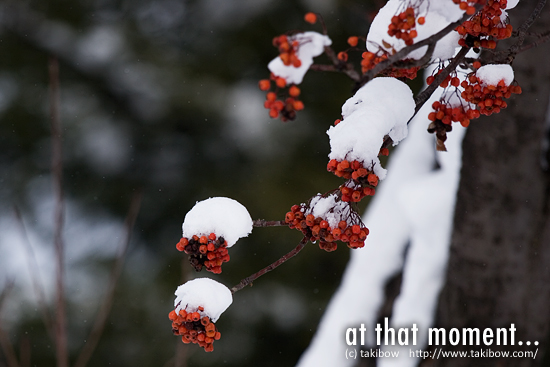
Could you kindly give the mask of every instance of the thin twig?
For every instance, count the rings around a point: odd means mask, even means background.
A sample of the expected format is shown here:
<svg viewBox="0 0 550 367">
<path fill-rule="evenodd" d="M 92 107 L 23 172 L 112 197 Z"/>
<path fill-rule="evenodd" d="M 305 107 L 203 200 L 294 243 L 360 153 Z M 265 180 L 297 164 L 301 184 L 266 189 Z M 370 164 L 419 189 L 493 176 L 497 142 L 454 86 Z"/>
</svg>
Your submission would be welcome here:
<svg viewBox="0 0 550 367">
<path fill-rule="evenodd" d="M 0 317 L 0 345 L 5 356 L 8 367 L 19 367 L 19 363 L 17 359 L 15 351 L 9 339 L 9 337 L 2 327 Z M 0 312 L 4 302 L 14 285 L 13 279 L 10 282 L 9 280 L 0 294 Z"/>
<path fill-rule="evenodd" d="M 466 47 L 462 47 L 461 49 L 444 69 L 437 75 L 432 83 L 424 90 L 415 97 L 416 106 L 415 109 L 415 115 L 429 98 L 433 93 L 445 79 L 463 60 L 470 49 L 471 48 Z"/>
<path fill-rule="evenodd" d="M 23 335 L 21 336 L 20 347 L 20 363 L 21 367 L 30 367 L 31 365 L 31 354 L 30 335 Z"/>
<path fill-rule="evenodd" d="M 532 48 L 537 47 L 541 44 L 550 41 L 550 30 L 549 32 L 545 32 L 545 34 L 539 37 L 538 38 L 537 40 L 530 43 L 520 48 L 517 52 L 517 54 L 524 52 L 531 49 Z"/>
<path fill-rule="evenodd" d="M 8 367 L 19 367 L 19 363 L 17 359 L 15 351 L 12 345 L 6 332 L 2 327 L 1 322 L 0 323 L 0 343 L 3 352 L 5 356 Z"/>
<path fill-rule="evenodd" d="M 253 221 L 253 226 L 256 227 L 269 227 L 282 226 L 286 226 L 289 224 L 284 221 L 285 220 L 277 221 L 267 221 L 262 219 L 258 219 Z"/>
<path fill-rule="evenodd" d="M 62 149 L 62 136 L 59 106 L 59 64 L 57 58 L 52 56 L 49 60 L 50 106 L 51 119 L 52 150 L 52 158 L 51 165 L 56 202 L 54 217 L 54 222 L 55 228 L 54 239 L 56 258 L 56 294 L 56 315 L 55 332 L 57 362 L 57 367 L 68 367 L 68 358 L 66 326 L 66 307 L 64 277 L 64 254 L 63 229 L 64 215 L 63 182 Z"/>
<path fill-rule="evenodd" d="M 39 273 L 39 269 L 35 254 L 31 245 L 23 219 L 18 207 L 14 206 L 14 213 L 22 235 L 27 253 L 27 264 L 30 274 L 34 292 L 37 298 L 38 305 L 41 311 L 43 322 L 50 337 L 54 340 L 55 337 L 51 315 L 48 309 L 43 286 L 40 280 L 41 278 Z"/>
<path fill-rule="evenodd" d="M 527 31 L 532 25 L 539 16 L 546 3 L 546 0 L 539 0 L 535 8 L 527 20 L 517 29 L 518 39 L 516 43 L 510 47 L 509 58 L 509 63 L 511 63 L 517 54 L 525 39 Z"/>
<path fill-rule="evenodd" d="M 80 353 L 74 366 L 77 367 L 85 367 L 92 355 L 100 339 L 110 312 L 112 306 L 117 283 L 121 275 L 124 262 L 129 246 L 132 232 L 139 210 L 141 202 L 141 192 L 137 192 L 133 197 L 125 222 L 125 235 L 124 240 L 120 246 L 115 263 L 113 266 L 109 282 L 109 286 L 102 304 L 98 313 L 91 331 L 86 343 Z"/>
<path fill-rule="evenodd" d="M 288 253 L 273 263 L 244 279 L 238 284 L 231 288 L 231 292 L 234 293 L 240 290 L 249 285 L 253 285 L 251 283 L 261 276 L 273 270 L 296 255 L 302 250 L 309 240 L 307 237 L 304 237 L 296 247 Z"/>
</svg>

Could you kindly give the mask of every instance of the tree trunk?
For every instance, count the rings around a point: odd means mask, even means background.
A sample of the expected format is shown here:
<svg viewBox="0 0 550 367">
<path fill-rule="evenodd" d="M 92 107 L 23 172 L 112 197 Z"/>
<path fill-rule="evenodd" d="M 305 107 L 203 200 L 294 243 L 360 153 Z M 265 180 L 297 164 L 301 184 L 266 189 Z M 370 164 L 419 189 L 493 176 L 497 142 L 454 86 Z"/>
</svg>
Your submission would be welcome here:
<svg viewBox="0 0 550 367">
<path fill-rule="evenodd" d="M 485 328 L 510 328 L 512 323 L 516 327 L 515 344 L 499 347 L 494 344 L 474 346 L 469 345 L 445 346 L 443 350 L 480 350 L 534 351 L 538 349 L 536 358 L 445 358 L 433 361 L 436 366 L 540 366 L 548 349 L 550 313 L 550 175 L 541 166 L 542 147 L 541 143 L 547 133 L 546 128 L 550 93 L 550 44 L 546 43 L 518 55 L 513 64 L 516 79 L 524 91 L 521 95 L 513 97 L 507 108 L 497 115 L 473 121 L 463 143 L 463 164 L 456 206 L 450 256 L 446 283 L 440 296 L 436 324 L 448 331 L 452 328 L 479 328 L 482 333 Z M 533 0 L 523 0 L 510 14 L 516 27 L 525 21 L 538 2 Z M 550 12 L 546 6 L 530 32 L 540 32 L 543 25 L 550 25 Z"/>
</svg>

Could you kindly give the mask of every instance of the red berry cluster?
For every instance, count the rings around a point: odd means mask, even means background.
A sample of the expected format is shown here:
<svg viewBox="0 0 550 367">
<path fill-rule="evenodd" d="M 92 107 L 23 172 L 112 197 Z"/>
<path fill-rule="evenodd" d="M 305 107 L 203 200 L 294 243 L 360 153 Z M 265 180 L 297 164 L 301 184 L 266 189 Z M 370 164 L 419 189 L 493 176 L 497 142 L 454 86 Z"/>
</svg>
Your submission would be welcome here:
<svg viewBox="0 0 550 367">
<path fill-rule="evenodd" d="M 388 28 L 388 34 L 404 41 L 408 47 L 414 43 L 413 39 L 417 37 L 416 25 L 415 12 L 414 8 L 408 7 L 402 12 L 392 17 L 391 22 Z"/>
<path fill-rule="evenodd" d="M 264 103 L 264 107 L 269 110 L 269 114 L 271 118 L 276 118 L 280 117 L 282 121 L 294 120 L 296 117 L 296 112 L 304 109 L 304 103 L 297 98 L 301 92 L 299 88 L 295 85 L 292 85 L 287 89 L 284 89 L 286 85 L 286 79 L 276 76 L 272 73 L 269 79 L 260 80 L 259 85 L 260 90 L 265 91 L 269 91 L 266 96 L 266 100 Z M 284 88 L 283 93 L 287 95 L 284 99 L 279 99 L 276 92 Z M 272 86 L 272 80 L 277 88 L 275 92 L 270 90 Z"/>
<path fill-rule="evenodd" d="M 297 55 L 298 50 L 300 45 L 299 41 L 290 39 L 287 35 L 281 35 L 273 38 L 273 45 L 278 48 L 280 55 L 279 55 L 284 65 L 288 66 L 301 67 L 301 62 Z"/>
<path fill-rule="evenodd" d="M 221 236 L 217 238 L 214 233 L 211 233 L 207 236 L 203 235 L 201 236 L 193 235 L 190 239 L 183 237 L 176 246 L 177 249 L 184 252 L 189 255 L 189 261 L 196 271 L 200 271 L 204 266 L 207 271 L 217 274 L 221 273 L 221 265 L 230 260 L 227 247 L 227 241 Z"/>
<path fill-rule="evenodd" d="M 499 81 L 497 85 L 483 85 L 483 81 L 478 78 L 473 74 L 468 77 L 468 80 L 463 81 L 461 85 L 464 89 L 461 95 L 462 98 L 467 101 L 476 105 L 480 113 L 487 116 L 496 113 L 500 112 L 500 110 L 507 107 L 507 103 L 503 99 L 508 98 L 513 94 L 521 94 L 521 87 L 517 85 L 511 85 L 507 86 L 503 80 Z"/>
<path fill-rule="evenodd" d="M 336 250 L 337 246 L 336 241 L 340 241 L 346 243 L 352 249 L 364 247 L 364 242 L 370 231 L 361 223 L 359 216 L 350 208 L 348 212 L 356 215 L 349 215 L 349 218 L 340 220 L 336 226 L 331 227 L 326 219 L 309 214 L 306 206 L 306 204 L 292 206 L 291 211 L 287 212 L 285 218 L 286 223 L 288 223 L 290 228 L 295 228 L 301 231 L 308 238 L 313 242 L 319 241 L 319 247 L 328 252 Z"/>
<path fill-rule="evenodd" d="M 450 75 L 449 75 L 440 83 L 440 87 L 445 88 L 446 88 L 450 85 L 454 87 L 458 87 L 460 85 L 460 81 L 458 77 Z M 443 70 L 441 69 L 434 75 L 427 77 L 426 82 L 429 86 L 430 85 L 434 82 L 436 76 L 440 74 Z"/>
<path fill-rule="evenodd" d="M 362 57 L 361 65 L 362 69 L 362 73 L 365 73 L 372 69 L 379 63 L 387 59 L 387 55 L 383 54 L 380 56 L 372 52 L 366 51 L 367 52 L 363 52 Z"/>
<path fill-rule="evenodd" d="M 169 314 L 169 318 L 172 322 L 172 329 L 174 335 L 182 336 L 182 342 L 186 344 L 192 343 L 204 348 L 205 352 L 210 352 L 214 349 L 213 344 L 215 340 L 219 340 L 221 336 L 215 325 L 208 316 L 200 316 L 204 309 L 203 307 L 199 306 L 198 310 L 194 312 L 188 312 L 182 309 L 177 313 L 173 309 Z"/>
<path fill-rule="evenodd" d="M 366 196 L 373 196 L 375 193 L 375 188 L 378 184 L 379 180 L 377 175 L 363 167 L 362 163 L 356 160 L 352 161 L 345 160 L 339 161 L 332 159 L 327 165 L 327 170 L 334 173 L 337 176 L 350 180 L 339 188 L 341 195 L 341 200 L 345 202 L 358 202 Z"/>
<path fill-rule="evenodd" d="M 482 4 L 486 1 L 482 0 L 471 0 L 467 1 L 463 0 L 453 0 L 453 3 L 459 5 L 460 9 L 465 11 L 468 15 L 472 15 L 475 13 L 475 9 L 474 5 L 480 3 L 478 4 Z"/>
<path fill-rule="evenodd" d="M 365 73 L 372 69 L 379 63 L 387 59 L 388 58 L 387 54 L 383 54 L 379 56 L 371 52 L 363 52 L 361 64 L 362 68 L 362 73 Z M 393 67 L 385 70 L 383 74 L 390 77 L 401 78 L 415 79 L 418 71 L 421 67 L 400 68 L 391 66 Z M 404 59 L 399 63 L 407 63 L 410 59 Z"/>
<path fill-rule="evenodd" d="M 480 113 L 477 109 L 464 108 L 464 106 L 459 106 L 453 107 L 449 104 L 445 103 L 445 101 L 435 101 L 432 105 L 434 112 L 429 113 L 428 118 L 431 122 L 440 121 L 444 124 L 449 125 L 453 122 L 460 122 L 462 126 L 466 127 L 469 126 L 470 120 L 480 117 Z"/>
<path fill-rule="evenodd" d="M 398 66 L 401 63 L 405 63 L 405 65 L 408 61 L 412 61 L 412 59 L 403 59 L 403 60 L 395 64 L 391 68 L 384 72 L 384 74 L 390 77 L 399 78 L 407 78 L 412 80 L 416 78 L 418 70 L 420 70 L 420 66 L 407 68 L 399 68 L 394 66 Z"/>
<path fill-rule="evenodd" d="M 502 11 L 507 7 L 507 0 L 487 0 L 484 6 L 479 13 L 456 28 L 457 32 L 463 37 L 459 41 L 460 46 L 492 49 L 496 48 L 496 42 L 494 39 L 500 40 L 508 38 L 512 35 L 513 28 L 510 24 L 506 25 L 501 20 Z M 464 2 L 459 2 L 461 9 L 465 7 L 467 12 L 472 6 L 468 5 L 464 6 Z M 475 12 L 474 8 L 471 14 Z M 459 0 L 452 0 L 456 2 Z"/>
</svg>

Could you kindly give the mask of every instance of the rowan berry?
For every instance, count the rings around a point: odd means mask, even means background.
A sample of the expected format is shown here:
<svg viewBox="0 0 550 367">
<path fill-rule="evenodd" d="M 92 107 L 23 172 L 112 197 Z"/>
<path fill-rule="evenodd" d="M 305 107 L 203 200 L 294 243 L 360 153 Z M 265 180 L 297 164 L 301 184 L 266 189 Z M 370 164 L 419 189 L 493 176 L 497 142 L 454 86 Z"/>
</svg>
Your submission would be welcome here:
<svg viewBox="0 0 550 367">
<path fill-rule="evenodd" d="M 277 87 L 282 88 L 286 87 L 286 80 L 284 78 L 278 77 L 275 82 L 277 86 Z"/>
<path fill-rule="evenodd" d="M 293 97 L 297 97 L 299 96 L 301 91 L 300 90 L 296 85 L 292 85 L 289 89 L 289 95 Z"/>
<path fill-rule="evenodd" d="M 307 22 L 311 24 L 315 24 L 317 21 L 317 15 L 315 13 L 309 12 L 305 14 L 304 19 Z"/>
<path fill-rule="evenodd" d="M 200 271 L 203 267 L 208 271 L 215 273 L 221 273 L 221 264 L 230 260 L 227 248 L 227 241 L 222 237 L 216 237 L 215 233 L 211 233 L 207 236 L 202 234 L 200 237 L 193 235 L 191 239 L 182 238 L 176 247 L 180 251 L 182 251 L 189 255 L 189 261 L 196 271 Z"/>
<path fill-rule="evenodd" d="M 347 62 L 348 58 L 348 56 L 347 52 L 342 51 L 337 54 L 337 57 L 340 61 Z"/>
<path fill-rule="evenodd" d="M 186 344 L 197 344 L 207 352 L 213 351 L 213 341 L 221 339 L 221 334 L 217 329 L 215 325 L 208 316 L 204 314 L 204 308 L 199 306 L 196 311 L 187 313 L 184 309 L 180 310 L 180 314 L 179 317 L 173 309 L 169 314 L 169 318 L 172 322 L 172 328 L 173 334 L 182 337 L 182 342 Z"/>
<path fill-rule="evenodd" d="M 266 79 L 264 79 L 259 81 L 259 86 L 260 90 L 265 91 L 269 90 L 271 86 L 270 80 Z"/>
<path fill-rule="evenodd" d="M 357 36 L 352 36 L 348 38 L 347 42 L 351 47 L 355 47 L 359 44 L 358 43 L 359 40 Z"/>
<path fill-rule="evenodd" d="M 390 25 L 388 27 L 387 35 L 395 37 L 404 41 L 407 46 L 414 44 L 413 38 L 417 38 L 417 33 L 415 29 L 416 24 L 415 17 L 415 11 L 412 7 L 408 7 L 402 12 L 392 17 Z"/>
</svg>

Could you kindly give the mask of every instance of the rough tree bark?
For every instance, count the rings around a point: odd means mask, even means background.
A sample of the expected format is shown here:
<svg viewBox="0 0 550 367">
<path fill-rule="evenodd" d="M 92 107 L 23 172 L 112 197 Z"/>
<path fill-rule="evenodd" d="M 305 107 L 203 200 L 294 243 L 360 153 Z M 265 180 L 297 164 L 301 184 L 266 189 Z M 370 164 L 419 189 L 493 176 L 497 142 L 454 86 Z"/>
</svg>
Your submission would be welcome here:
<svg viewBox="0 0 550 367">
<path fill-rule="evenodd" d="M 523 89 L 523 94 L 516 96 L 507 109 L 494 116 L 474 121 L 468 130 L 463 145 L 463 165 L 456 207 L 447 279 L 440 296 L 436 325 L 447 329 L 469 327 L 485 328 L 508 327 L 513 323 L 517 329 L 515 346 L 506 346 L 503 350 L 534 350 L 533 345 L 526 347 L 525 341 L 539 341 L 538 358 L 450 358 L 433 361 L 435 366 L 540 366 L 548 349 L 550 318 L 550 174 L 541 167 L 541 142 L 544 136 L 550 97 L 550 44 L 546 43 L 517 56 L 513 64 L 516 79 Z M 521 24 L 537 4 L 537 0 L 523 0 L 510 14 L 514 25 Z M 550 12 L 547 5 L 530 32 L 541 32 L 550 22 Z M 470 350 L 481 347 L 458 346 L 451 350 Z M 524 341 L 523 347 L 517 346 L 517 341 Z M 498 350 L 494 344 L 491 349 Z"/>
</svg>

